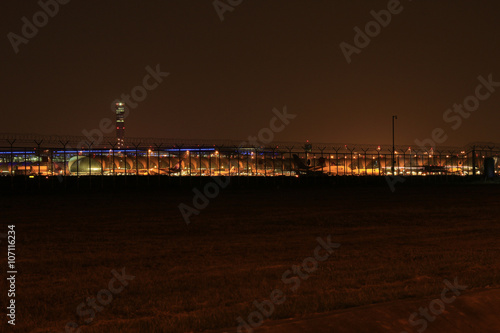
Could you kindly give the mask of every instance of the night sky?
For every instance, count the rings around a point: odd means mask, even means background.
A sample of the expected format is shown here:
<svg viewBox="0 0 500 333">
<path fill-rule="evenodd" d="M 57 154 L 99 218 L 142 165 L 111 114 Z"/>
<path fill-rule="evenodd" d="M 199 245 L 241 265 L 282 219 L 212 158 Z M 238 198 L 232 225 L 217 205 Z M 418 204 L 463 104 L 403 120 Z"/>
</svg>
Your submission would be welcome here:
<svg viewBox="0 0 500 333">
<path fill-rule="evenodd" d="M 72 0 L 59 8 L 59 12 L 15 53 L 8 36 L 9 32 L 22 36 L 23 15 L 32 23 L 34 14 L 42 9 L 36 1 L 22 0 L 1 2 L 3 40 L 0 47 L 2 118 L 0 132 L 81 135 L 83 130 L 97 129 L 102 118 L 114 118 L 110 108 L 112 101 L 141 84 L 149 66 L 171 74 L 131 112 L 126 121 L 126 136 L 135 137 L 226 139 L 242 140 L 268 126 L 274 106 L 279 109 L 286 105 L 289 113 L 298 115 L 275 139 L 281 141 L 297 141 L 383 144 L 391 142 L 391 115 L 398 115 L 396 137 L 400 144 L 414 145 L 414 140 L 429 138 L 434 129 L 440 127 L 448 137 L 441 145 L 463 145 L 473 141 L 500 141 L 500 86 L 456 129 L 443 120 L 444 111 L 475 93 L 479 75 L 500 82 L 500 26 L 498 1 L 401 0 L 401 13 L 392 15 L 391 22 L 358 54 L 353 54 L 349 65 L 339 45 L 344 42 L 354 45 L 355 27 L 365 28 L 365 24 L 374 19 L 369 11 L 386 9 L 390 1 L 306 0 L 244 0 L 220 20 L 211 0 L 178 0 L 118 1 Z"/>
</svg>

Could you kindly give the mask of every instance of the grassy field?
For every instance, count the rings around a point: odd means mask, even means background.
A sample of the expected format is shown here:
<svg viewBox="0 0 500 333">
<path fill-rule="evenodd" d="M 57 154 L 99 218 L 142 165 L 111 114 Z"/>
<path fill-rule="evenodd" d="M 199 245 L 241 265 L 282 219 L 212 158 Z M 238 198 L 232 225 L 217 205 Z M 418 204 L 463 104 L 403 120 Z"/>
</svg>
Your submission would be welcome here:
<svg viewBox="0 0 500 333">
<path fill-rule="evenodd" d="M 500 286 L 500 185 L 418 186 L 398 184 L 393 194 L 387 186 L 295 189 L 223 190 L 187 227 L 178 209 L 179 203 L 191 204 L 193 192 L 115 193 L 51 195 L 20 195 L 1 198 L 1 233 L 7 233 L 7 224 L 16 224 L 18 276 L 16 298 L 17 305 L 16 332 L 65 332 L 66 322 L 77 322 L 82 332 L 192 332 L 237 326 L 236 317 L 246 318 L 255 308 L 252 302 L 266 300 L 275 288 L 285 291 L 286 301 L 277 307 L 270 319 L 286 318 L 399 299 L 424 297 L 439 294 L 443 288 L 443 280 L 456 278 L 469 289 Z M 281 279 L 284 272 L 312 255 L 317 244 L 316 238 L 329 236 L 340 245 L 326 261 L 319 263 L 318 269 L 293 292 Z M 90 324 L 84 324 L 91 317 L 77 315 L 78 305 L 107 288 L 115 270 L 121 272 L 136 276 L 100 310 Z M 10 331 L 4 314 L 0 331 Z M 2 291 L 0 306 L 5 309 L 8 299 Z M 0 256 L 1 267 L 6 267 L 6 254 Z M 0 284 L 3 291 L 7 286 L 3 277 Z M 2 240 L 2 254 L 6 247 Z"/>
</svg>

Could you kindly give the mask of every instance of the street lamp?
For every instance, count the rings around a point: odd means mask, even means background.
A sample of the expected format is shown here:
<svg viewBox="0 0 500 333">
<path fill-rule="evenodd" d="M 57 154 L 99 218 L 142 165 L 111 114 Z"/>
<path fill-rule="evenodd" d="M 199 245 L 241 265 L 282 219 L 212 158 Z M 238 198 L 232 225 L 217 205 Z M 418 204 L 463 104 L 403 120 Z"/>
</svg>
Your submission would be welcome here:
<svg viewBox="0 0 500 333">
<path fill-rule="evenodd" d="M 394 155 L 395 151 L 395 143 L 394 145 L 395 138 L 394 140 L 395 134 L 394 136 L 395 130 L 395 120 L 397 120 L 397 116 L 393 114 L 392 119 L 392 166 L 391 170 L 392 175 L 394 175 L 395 169 L 395 159 Z"/>
</svg>

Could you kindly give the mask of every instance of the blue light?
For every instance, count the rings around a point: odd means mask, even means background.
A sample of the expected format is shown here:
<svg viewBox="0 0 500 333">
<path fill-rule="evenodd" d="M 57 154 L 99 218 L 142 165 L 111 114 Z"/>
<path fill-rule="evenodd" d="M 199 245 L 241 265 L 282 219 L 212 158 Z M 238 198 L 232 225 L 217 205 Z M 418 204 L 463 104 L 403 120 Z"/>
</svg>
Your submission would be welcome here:
<svg viewBox="0 0 500 333">
<path fill-rule="evenodd" d="M 29 151 L 23 152 L 25 151 L 19 152 L 12 152 L 8 151 L 10 152 L 0 152 L 0 154 L 17 154 L 15 155 L 23 154 L 21 155 L 28 154 L 33 154 L 36 152 L 34 151 Z"/>
</svg>

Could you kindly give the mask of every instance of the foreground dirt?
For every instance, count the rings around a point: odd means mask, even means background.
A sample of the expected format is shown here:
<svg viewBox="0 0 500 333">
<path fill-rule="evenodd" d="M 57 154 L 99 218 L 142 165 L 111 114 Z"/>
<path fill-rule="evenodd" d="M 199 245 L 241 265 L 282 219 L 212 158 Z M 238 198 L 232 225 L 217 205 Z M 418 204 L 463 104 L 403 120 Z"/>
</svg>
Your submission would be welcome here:
<svg viewBox="0 0 500 333">
<path fill-rule="evenodd" d="M 429 321 L 424 315 L 416 316 L 412 321 L 404 317 L 418 312 L 420 308 L 429 308 L 429 304 L 435 300 L 430 298 L 418 300 L 411 300 L 397 301 L 365 306 L 308 316 L 298 319 L 292 318 L 284 320 L 269 321 L 252 331 L 259 333 L 292 333 L 313 332 L 318 333 L 383 332 L 417 332 L 440 333 L 445 332 L 450 333 L 479 332 L 488 333 L 499 332 L 500 320 L 498 313 L 500 306 L 500 289 L 488 289 L 463 293 L 450 304 L 445 304 L 443 311 L 439 305 L 434 305 L 436 315 L 429 310 Z M 210 332 L 214 333 L 222 333 L 237 332 L 237 328 L 232 328 Z M 243 328 L 241 332 L 247 332 Z M 437 300 L 441 297 L 437 295 Z"/>
<path fill-rule="evenodd" d="M 398 184 L 394 193 L 387 187 L 350 186 L 346 187 L 290 189 L 283 188 L 224 190 L 186 224 L 179 211 L 180 202 L 192 206 L 193 192 L 160 191 L 156 192 L 13 196 L 1 198 L 1 233 L 6 233 L 6 224 L 15 224 L 17 232 L 17 259 L 20 273 L 16 291 L 17 313 L 16 332 L 64 332 L 68 321 L 77 323 L 82 333 L 113 332 L 198 332 L 238 326 L 237 317 L 246 319 L 256 309 L 254 303 L 269 300 L 271 291 L 281 289 L 287 298 L 265 320 L 263 326 L 291 318 L 303 320 L 316 313 L 351 313 L 349 322 L 340 321 L 335 329 L 356 332 L 364 317 L 365 308 L 395 302 L 394 309 L 382 307 L 371 315 L 382 328 L 407 321 L 410 315 L 440 295 L 445 279 L 467 285 L 465 294 L 483 289 L 500 287 L 500 209 L 498 202 L 500 187 L 492 185 L 456 186 L 414 186 Z M 314 254 L 318 237 L 325 239 L 329 236 L 341 245 L 292 291 L 291 284 L 283 282 L 283 274 Z M 78 313 L 78 307 L 95 298 L 101 290 L 108 288 L 114 272 L 123 270 L 134 276 L 133 280 L 92 318 L 89 313 Z M 475 306 L 471 323 L 483 320 L 488 311 Z M 461 305 L 467 298 L 461 296 L 445 310 Z M 0 296 L 0 308 L 6 309 L 7 296 Z M 1 273 L 0 288 L 6 291 L 5 274 Z M 0 255 L 0 267 L 6 267 L 6 255 Z M 3 319 L 0 331 L 12 331 Z M 421 326 L 406 326 L 407 332 L 414 332 Z M 445 318 L 443 313 L 428 329 Z M 315 325 L 306 320 L 303 325 Z"/>
</svg>

